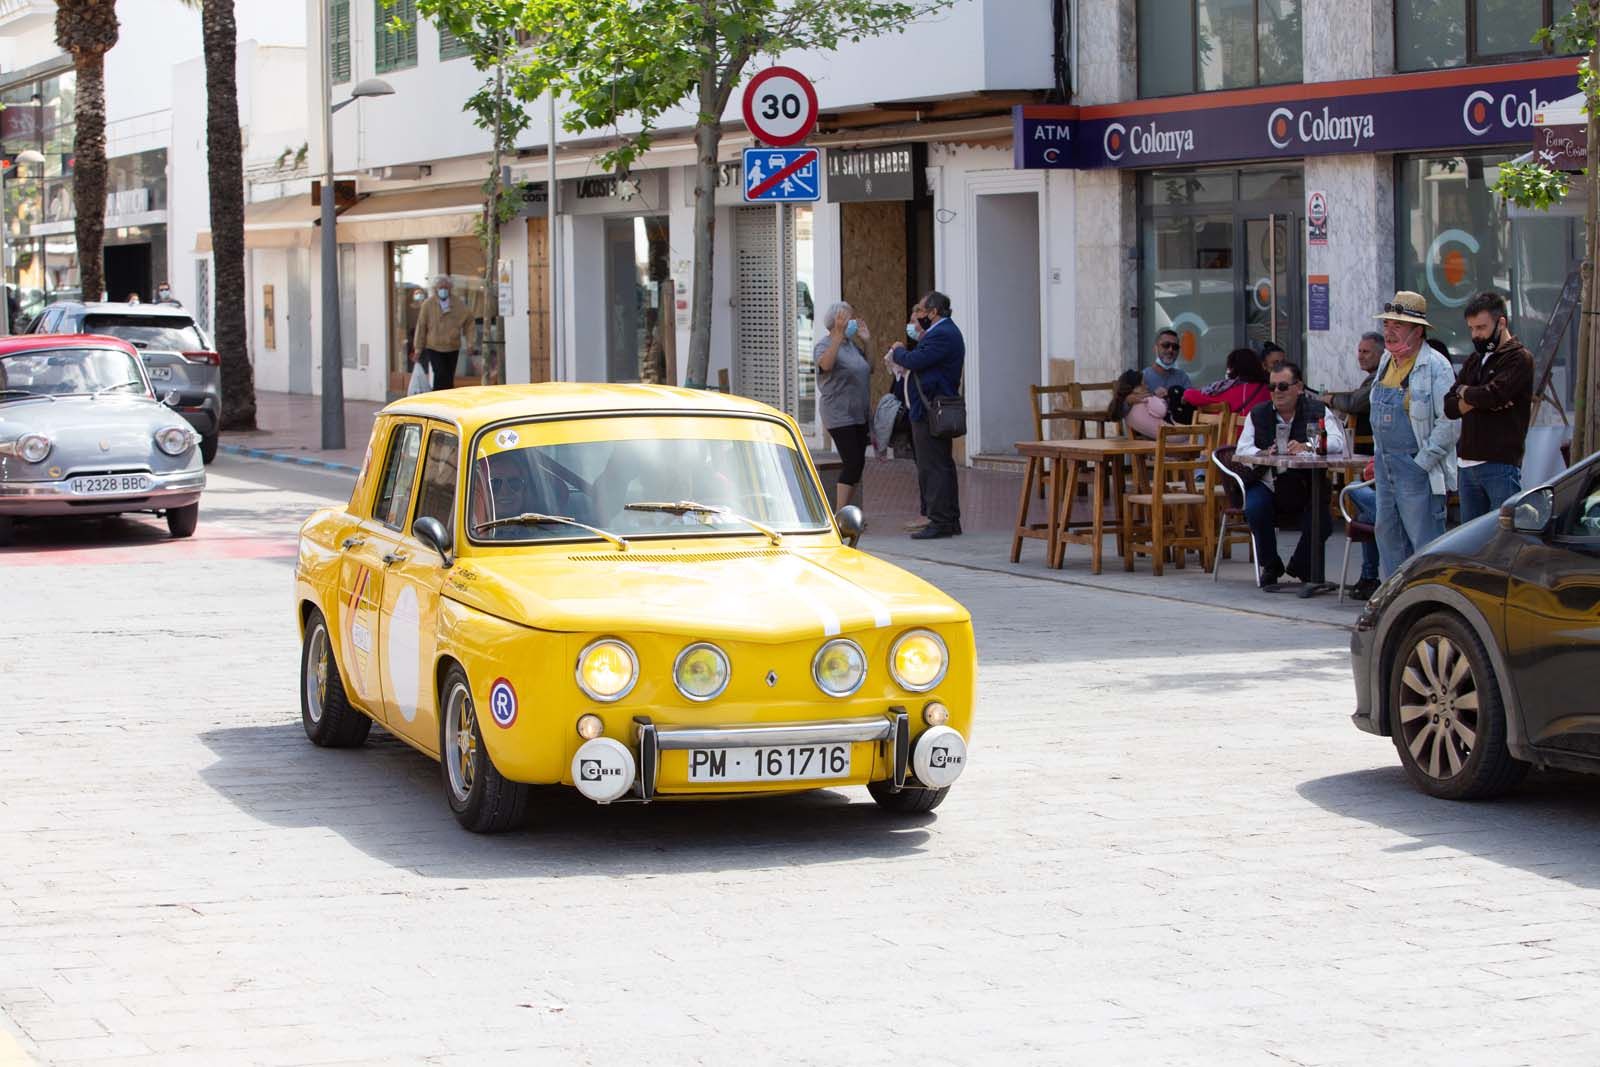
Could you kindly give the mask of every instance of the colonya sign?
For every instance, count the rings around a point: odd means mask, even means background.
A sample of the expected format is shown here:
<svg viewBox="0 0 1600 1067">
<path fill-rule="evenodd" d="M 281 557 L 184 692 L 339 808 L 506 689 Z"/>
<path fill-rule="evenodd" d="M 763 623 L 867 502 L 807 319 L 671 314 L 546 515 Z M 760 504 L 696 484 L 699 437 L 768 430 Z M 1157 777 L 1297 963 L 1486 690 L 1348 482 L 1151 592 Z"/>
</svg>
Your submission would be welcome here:
<svg viewBox="0 0 1600 1067">
<path fill-rule="evenodd" d="M 1411 151 L 1527 143 L 1537 108 L 1576 92 L 1576 59 L 1552 60 L 1358 80 L 1231 91 L 1091 107 L 1024 106 L 1014 109 L 1014 164 L 1019 168 L 1127 168 L 1288 158 L 1341 153 Z"/>
</svg>

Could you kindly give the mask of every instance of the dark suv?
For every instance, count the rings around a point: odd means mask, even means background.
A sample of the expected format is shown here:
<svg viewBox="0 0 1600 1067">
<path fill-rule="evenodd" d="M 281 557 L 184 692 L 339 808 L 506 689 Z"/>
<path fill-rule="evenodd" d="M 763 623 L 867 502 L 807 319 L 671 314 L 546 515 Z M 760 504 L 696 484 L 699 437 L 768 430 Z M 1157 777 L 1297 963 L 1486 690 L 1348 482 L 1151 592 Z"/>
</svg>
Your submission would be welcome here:
<svg viewBox="0 0 1600 1067">
<path fill-rule="evenodd" d="M 1532 765 L 1600 773 L 1600 475 L 1599 452 L 1546 486 L 1526 490 L 1500 510 L 1447 533 L 1411 558 L 1372 595 L 1356 624 L 1351 642 L 1358 706 L 1352 720 L 1363 730 L 1392 737 L 1404 769 L 1418 787 L 1435 796 L 1459 800 L 1491 796 L 1514 786 Z"/>
<path fill-rule="evenodd" d="M 201 436 L 200 449 L 204 462 L 210 464 L 217 451 L 221 407 L 220 356 L 190 313 L 177 304 L 84 303 L 67 301 L 49 304 L 30 325 L 30 334 L 94 334 L 119 338 L 133 345 L 139 352 L 158 397 L 176 391 L 174 406 Z"/>
</svg>

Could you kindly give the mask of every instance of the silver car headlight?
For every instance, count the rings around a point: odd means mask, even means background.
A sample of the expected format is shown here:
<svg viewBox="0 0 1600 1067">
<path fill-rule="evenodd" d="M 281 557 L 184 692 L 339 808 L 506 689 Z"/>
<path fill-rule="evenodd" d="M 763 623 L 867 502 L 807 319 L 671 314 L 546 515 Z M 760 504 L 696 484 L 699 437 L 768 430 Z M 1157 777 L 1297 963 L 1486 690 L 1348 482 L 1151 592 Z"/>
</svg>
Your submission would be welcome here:
<svg viewBox="0 0 1600 1067">
<path fill-rule="evenodd" d="M 168 427 L 157 431 L 154 436 L 155 442 L 160 450 L 170 456 L 180 456 L 186 452 L 193 446 L 194 434 L 189 427 Z"/>
<path fill-rule="evenodd" d="M 709 701 L 722 693 L 728 684 L 731 672 L 727 655 L 714 645 L 702 642 L 689 645 L 678 654 L 674 664 L 674 681 L 680 693 L 689 700 L 697 702 Z"/>
<path fill-rule="evenodd" d="M 38 433 L 29 433 L 18 438 L 14 446 L 14 453 L 27 462 L 32 463 L 39 463 L 45 460 L 51 452 L 52 442 L 48 436 Z"/>
<path fill-rule="evenodd" d="M 853 641 L 841 638 L 829 641 L 823 645 L 813 660 L 813 673 L 815 682 L 825 694 L 835 697 L 847 697 L 858 691 L 866 679 L 867 667 L 866 658 L 860 646 Z"/>
<path fill-rule="evenodd" d="M 897 639 L 891 649 L 889 660 L 891 674 L 901 687 L 912 692 L 925 692 L 934 688 L 944 678 L 948 665 L 948 653 L 944 641 L 933 631 L 920 629 L 907 632 Z"/>
</svg>

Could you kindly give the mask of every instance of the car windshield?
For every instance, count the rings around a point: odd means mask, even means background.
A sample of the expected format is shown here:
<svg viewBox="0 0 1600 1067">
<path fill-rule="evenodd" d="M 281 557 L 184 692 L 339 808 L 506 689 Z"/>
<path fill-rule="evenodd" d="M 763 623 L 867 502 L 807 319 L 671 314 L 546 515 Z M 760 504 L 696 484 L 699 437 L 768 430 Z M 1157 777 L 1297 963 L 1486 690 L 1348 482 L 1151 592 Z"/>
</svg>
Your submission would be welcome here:
<svg viewBox="0 0 1600 1067">
<path fill-rule="evenodd" d="M 800 444 L 784 424 L 761 418 L 655 415 L 533 423 L 498 427 L 481 435 L 468 488 L 469 532 L 476 541 L 519 542 L 595 537 L 564 522 L 486 524 L 518 515 L 562 516 L 624 538 L 759 532 L 747 519 L 780 533 L 811 532 L 827 528 L 829 520 Z M 708 506 L 704 509 L 641 510 L 628 505 L 683 502 Z"/>
<path fill-rule="evenodd" d="M 181 352 L 205 351 L 208 346 L 188 316 L 146 316 L 93 314 L 85 317 L 83 328 L 84 333 L 107 335 L 127 341 L 140 349 Z"/>
<path fill-rule="evenodd" d="M 56 395 L 89 394 L 107 391 L 150 395 L 137 361 L 126 352 L 115 349 L 78 348 L 35 349 L 0 357 L 0 402 L 28 395 Z"/>
</svg>

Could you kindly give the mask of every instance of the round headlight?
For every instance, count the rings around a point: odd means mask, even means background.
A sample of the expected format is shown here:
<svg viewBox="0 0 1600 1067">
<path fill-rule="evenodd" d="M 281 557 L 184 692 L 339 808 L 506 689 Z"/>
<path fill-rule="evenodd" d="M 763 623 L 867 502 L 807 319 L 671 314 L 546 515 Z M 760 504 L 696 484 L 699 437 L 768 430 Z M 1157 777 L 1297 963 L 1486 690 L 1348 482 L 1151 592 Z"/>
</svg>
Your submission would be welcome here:
<svg viewBox="0 0 1600 1067">
<path fill-rule="evenodd" d="M 707 643 L 696 643 L 685 647 L 676 658 L 674 665 L 674 681 L 681 694 L 690 700 L 699 702 L 711 700 L 722 693 L 730 680 L 730 669 L 727 657 L 719 648 Z"/>
<path fill-rule="evenodd" d="M 193 439 L 193 432 L 187 427 L 168 427 L 157 431 L 155 435 L 155 441 L 160 450 L 170 456 L 180 456 L 192 447 Z"/>
<path fill-rule="evenodd" d="M 814 658 L 813 671 L 815 682 L 825 694 L 836 697 L 844 697 L 854 694 L 865 681 L 867 670 L 866 658 L 859 645 L 849 639 L 836 639 L 825 643 Z"/>
<path fill-rule="evenodd" d="M 578 659 L 576 676 L 579 687 L 592 699 L 602 702 L 612 702 L 622 698 L 631 690 L 638 676 L 637 659 L 629 646 L 619 640 L 608 638 L 598 640 L 585 647 Z"/>
<path fill-rule="evenodd" d="M 946 646 L 938 634 L 925 630 L 914 630 L 902 635 L 892 646 L 890 654 L 890 670 L 896 682 L 904 689 L 914 692 L 923 692 L 934 688 L 944 677 L 948 663 Z"/>
<path fill-rule="evenodd" d="M 43 461 L 50 453 L 52 445 L 50 438 L 42 434 L 30 433 L 19 438 L 16 444 L 16 451 L 21 458 L 30 463 L 38 463 Z"/>
</svg>

